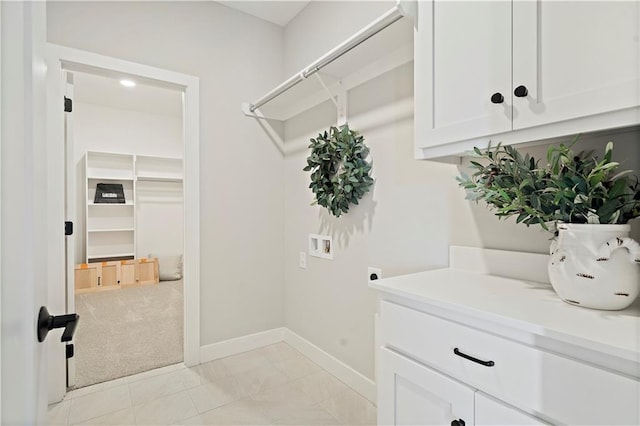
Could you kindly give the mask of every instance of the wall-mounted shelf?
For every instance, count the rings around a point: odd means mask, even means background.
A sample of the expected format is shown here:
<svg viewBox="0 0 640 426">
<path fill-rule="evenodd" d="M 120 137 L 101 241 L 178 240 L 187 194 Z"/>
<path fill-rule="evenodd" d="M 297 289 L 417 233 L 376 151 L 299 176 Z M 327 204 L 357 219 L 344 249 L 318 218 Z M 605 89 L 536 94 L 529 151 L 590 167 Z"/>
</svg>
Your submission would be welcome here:
<svg viewBox="0 0 640 426">
<path fill-rule="evenodd" d="M 133 228 L 106 228 L 102 229 L 89 229 L 88 232 L 91 233 L 112 232 L 133 232 L 136 230 Z"/>
<path fill-rule="evenodd" d="M 100 207 L 126 207 L 133 206 L 135 205 L 132 201 L 128 201 L 124 203 L 102 203 L 88 202 L 87 205 L 93 207 L 93 206 Z"/>
<path fill-rule="evenodd" d="M 348 90 L 397 67 L 413 60 L 413 19 L 401 19 L 405 16 L 411 16 L 416 2 L 400 1 L 397 5 L 362 29 L 254 102 L 242 104 L 242 109 L 245 115 L 257 118 L 269 118 L 283 121 L 332 98 L 340 110 L 340 103 L 335 100 L 336 96 L 343 95 Z M 321 75 L 321 83 L 313 76 L 317 73 Z"/>
<path fill-rule="evenodd" d="M 178 183 L 183 181 L 182 176 L 160 175 L 138 175 L 136 178 L 138 182 L 142 181 L 149 182 L 174 182 Z"/>
<path fill-rule="evenodd" d="M 135 159 L 135 176 L 137 181 L 164 182 L 182 182 L 183 176 L 183 160 L 180 158 L 160 157 L 137 155 Z"/>
<path fill-rule="evenodd" d="M 85 262 L 114 259 L 131 258 L 135 256 L 137 245 L 137 219 L 136 198 L 143 182 L 161 182 L 151 184 L 155 190 L 161 193 L 175 192 L 177 186 L 174 182 L 181 183 L 183 179 L 183 160 L 179 158 L 159 157 L 142 155 L 88 151 L 85 156 L 86 183 L 85 236 Z M 98 203 L 94 202 L 97 183 L 115 183 L 122 184 L 126 203 Z"/>
<path fill-rule="evenodd" d="M 133 180 L 133 156 L 125 154 L 89 151 L 87 154 L 88 161 L 86 165 L 86 173 L 87 179 L 100 179 L 123 180 Z"/>
</svg>

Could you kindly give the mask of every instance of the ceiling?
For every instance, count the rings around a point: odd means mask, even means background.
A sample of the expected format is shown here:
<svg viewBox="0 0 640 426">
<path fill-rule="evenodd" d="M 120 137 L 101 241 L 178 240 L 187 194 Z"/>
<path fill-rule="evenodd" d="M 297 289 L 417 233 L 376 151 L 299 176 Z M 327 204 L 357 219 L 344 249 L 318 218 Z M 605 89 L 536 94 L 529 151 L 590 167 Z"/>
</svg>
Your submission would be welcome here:
<svg viewBox="0 0 640 426">
<path fill-rule="evenodd" d="M 78 72 L 74 72 L 74 99 L 78 102 L 147 113 L 181 117 L 182 113 L 182 95 L 180 91 L 137 83 L 136 87 L 128 88 L 121 85 L 118 78 L 113 78 Z M 311 1 L 291 1 L 287 0 L 275 1 L 266 0 L 258 1 L 230 0 L 218 2 L 224 5 L 281 26 L 285 26 L 303 9 L 308 5 Z"/>
<path fill-rule="evenodd" d="M 134 87 L 128 88 L 121 85 L 119 79 L 77 72 L 73 72 L 74 82 L 73 98 L 77 102 L 129 110 L 152 114 L 157 114 L 178 117 L 182 117 L 182 92 L 178 90 L 147 85 L 139 83 Z"/>
<path fill-rule="evenodd" d="M 254 1 L 233 0 L 229 1 L 217 1 L 226 6 L 246 13 L 251 15 L 276 24 L 284 27 L 304 8 L 311 2 L 309 1 Z"/>
</svg>

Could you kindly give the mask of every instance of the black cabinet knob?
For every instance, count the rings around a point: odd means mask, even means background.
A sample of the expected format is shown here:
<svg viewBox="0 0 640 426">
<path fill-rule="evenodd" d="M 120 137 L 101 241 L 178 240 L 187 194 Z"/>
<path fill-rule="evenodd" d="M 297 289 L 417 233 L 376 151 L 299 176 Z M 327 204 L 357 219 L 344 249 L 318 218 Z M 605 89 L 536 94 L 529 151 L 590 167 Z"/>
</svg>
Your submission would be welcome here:
<svg viewBox="0 0 640 426">
<path fill-rule="evenodd" d="M 525 86 L 521 85 L 520 84 L 514 91 L 514 95 L 517 97 L 526 97 L 528 94 L 528 90 Z"/>
<path fill-rule="evenodd" d="M 496 93 L 494 93 L 491 97 L 491 102 L 495 104 L 499 104 L 504 102 L 504 98 L 502 94 L 498 92 Z"/>
<path fill-rule="evenodd" d="M 451 422 L 451 426 L 465 426 L 465 424 L 464 420 L 460 419 L 456 420 L 454 420 Z"/>
</svg>

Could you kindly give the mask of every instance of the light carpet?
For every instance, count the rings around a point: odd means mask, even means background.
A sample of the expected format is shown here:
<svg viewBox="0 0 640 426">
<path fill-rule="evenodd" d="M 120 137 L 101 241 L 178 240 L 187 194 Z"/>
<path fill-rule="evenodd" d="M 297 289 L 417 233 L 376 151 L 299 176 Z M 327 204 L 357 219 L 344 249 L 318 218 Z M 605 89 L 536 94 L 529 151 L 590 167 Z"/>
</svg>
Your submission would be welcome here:
<svg viewBox="0 0 640 426">
<path fill-rule="evenodd" d="M 111 380 L 183 361 L 183 281 L 178 281 L 163 281 L 156 285 L 147 285 L 93 293 L 80 294 L 76 295 L 76 309 L 80 319 L 75 336 L 75 348 L 76 388 Z"/>
</svg>

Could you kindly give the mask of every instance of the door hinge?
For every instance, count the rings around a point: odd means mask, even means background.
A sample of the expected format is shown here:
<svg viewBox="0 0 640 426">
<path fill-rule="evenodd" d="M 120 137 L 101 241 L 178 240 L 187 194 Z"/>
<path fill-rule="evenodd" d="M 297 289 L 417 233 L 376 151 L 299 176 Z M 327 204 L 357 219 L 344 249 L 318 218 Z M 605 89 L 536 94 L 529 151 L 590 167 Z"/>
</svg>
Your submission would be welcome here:
<svg viewBox="0 0 640 426">
<path fill-rule="evenodd" d="M 74 355 L 74 345 L 72 344 L 67 344 L 66 347 L 66 358 L 68 359 L 73 357 Z"/>
<path fill-rule="evenodd" d="M 68 98 L 65 95 L 64 100 L 64 111 L 67 112 L 72 112 L 72 99 Z"/>
<path fill-rule="evenodd" d="M 69 236 L 73 234 L 73 222 L 69 221 L 65 221 L 65 236 Z"/>
</svg>

